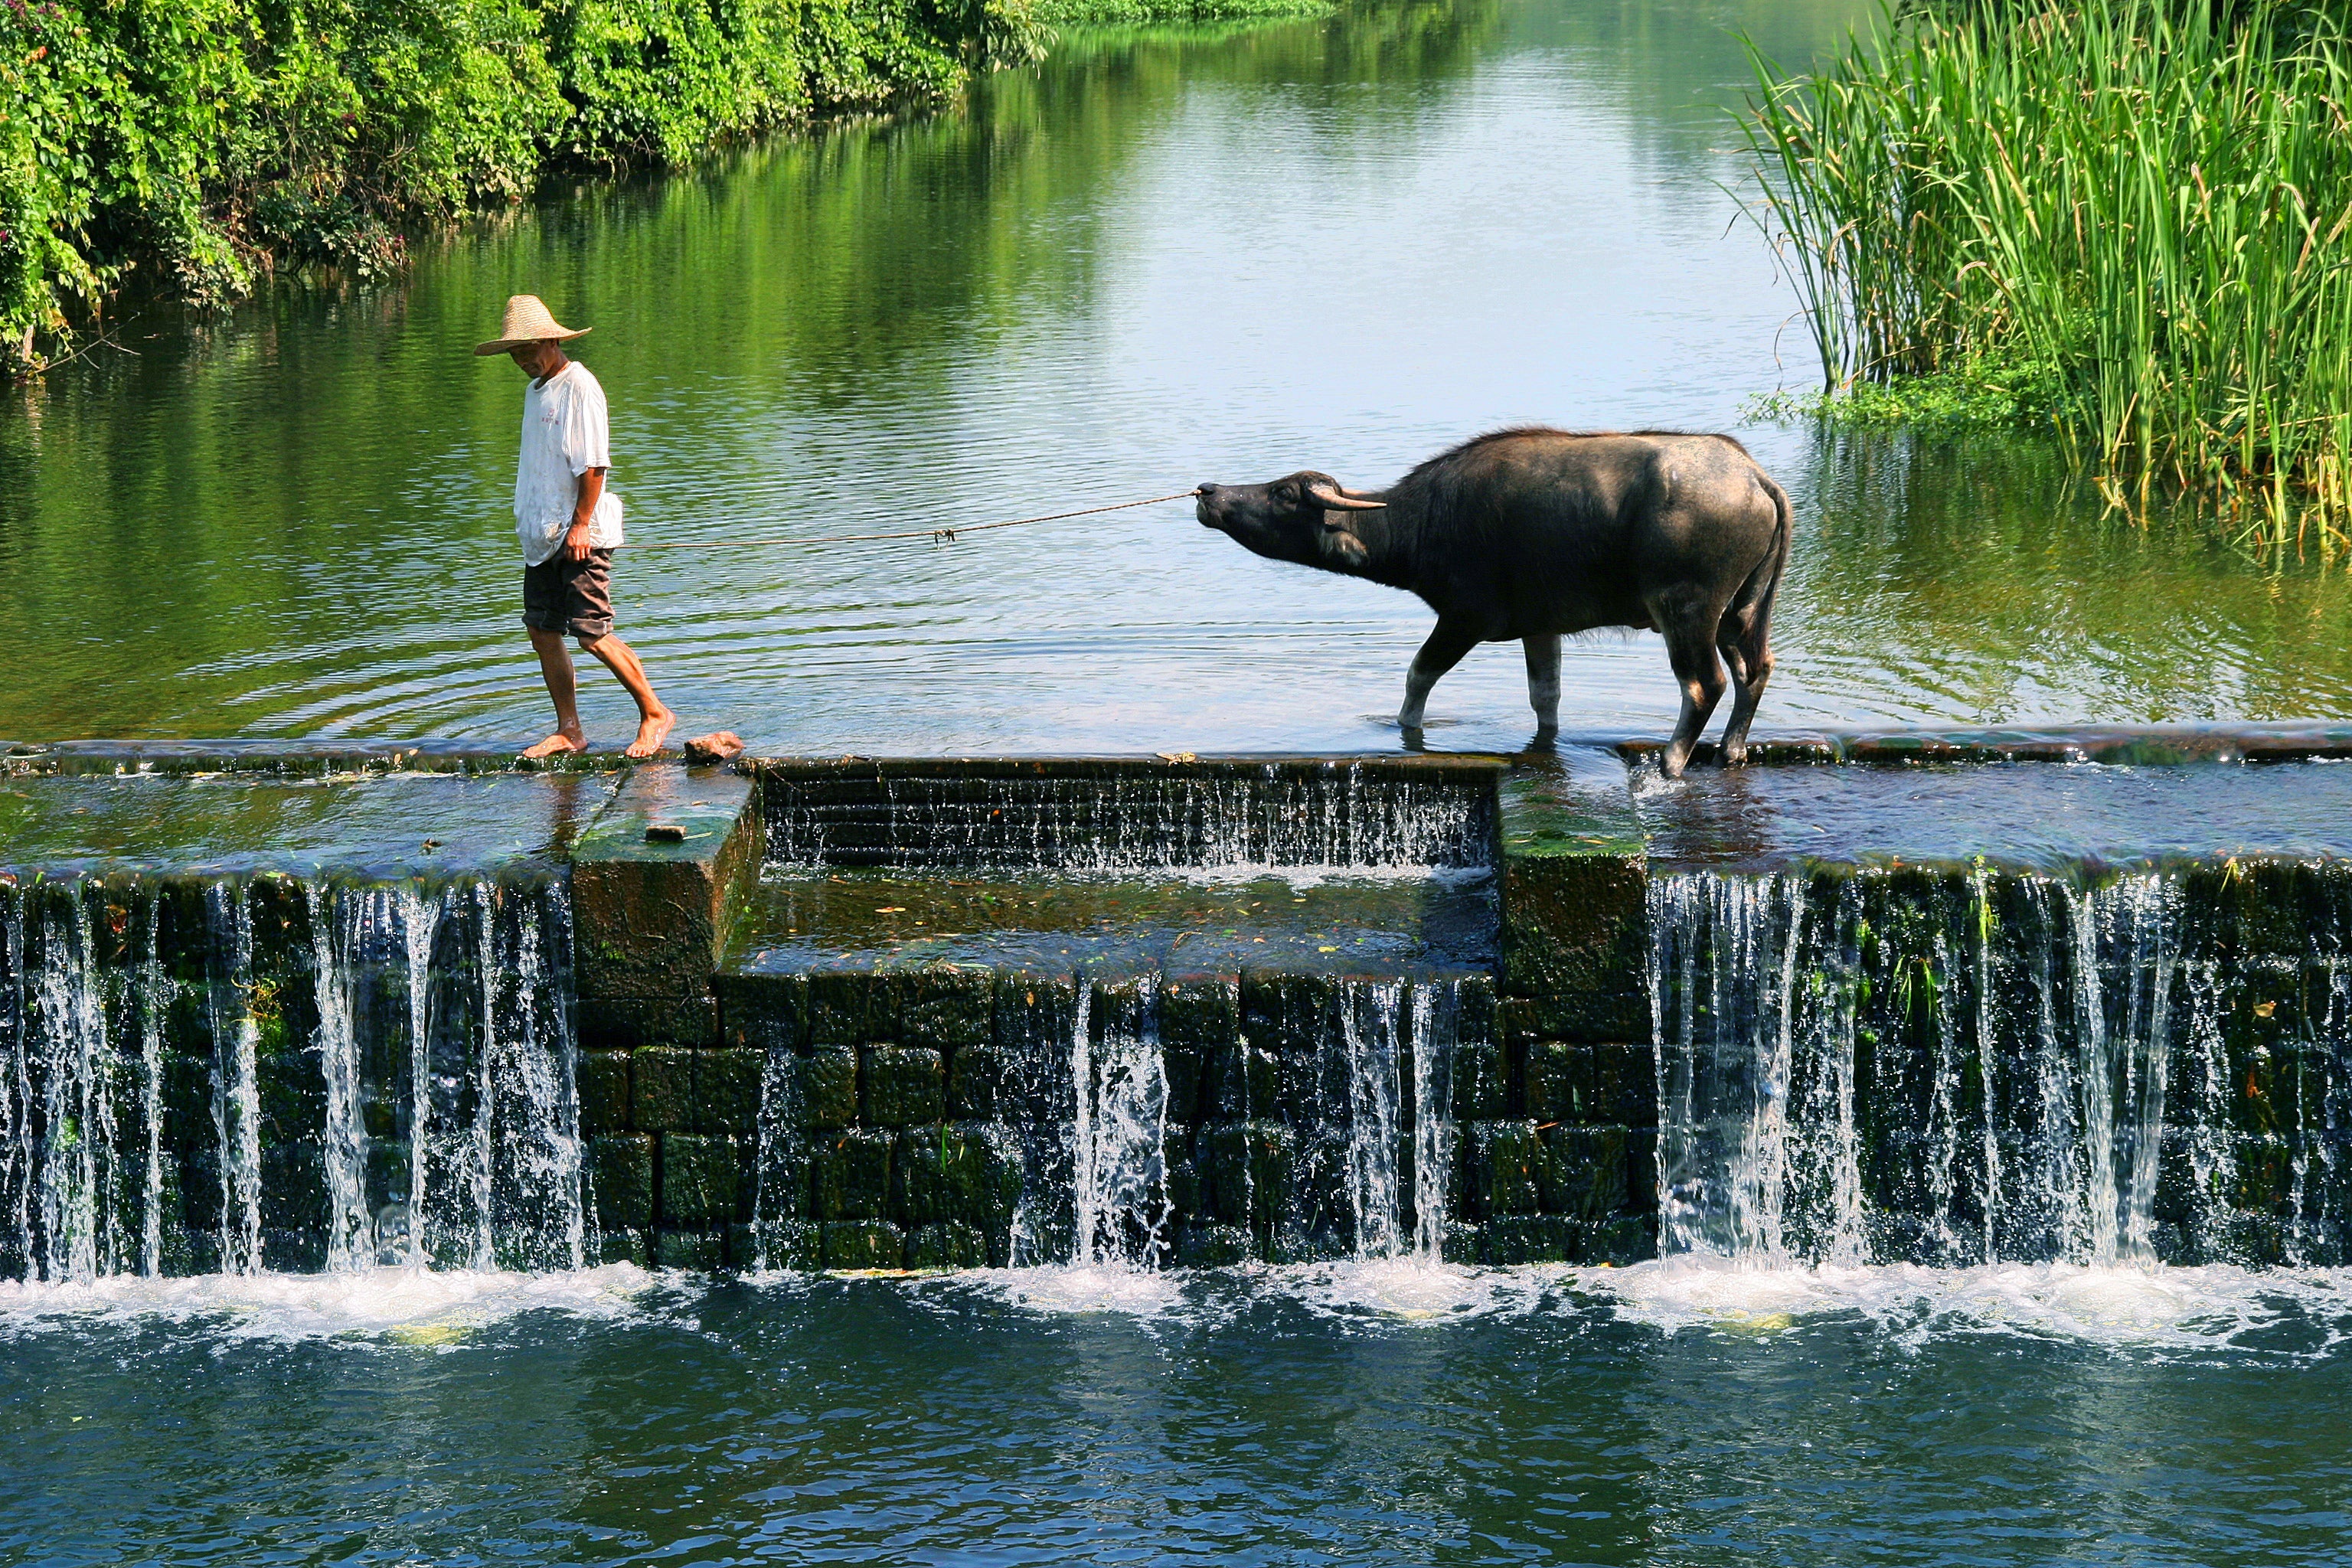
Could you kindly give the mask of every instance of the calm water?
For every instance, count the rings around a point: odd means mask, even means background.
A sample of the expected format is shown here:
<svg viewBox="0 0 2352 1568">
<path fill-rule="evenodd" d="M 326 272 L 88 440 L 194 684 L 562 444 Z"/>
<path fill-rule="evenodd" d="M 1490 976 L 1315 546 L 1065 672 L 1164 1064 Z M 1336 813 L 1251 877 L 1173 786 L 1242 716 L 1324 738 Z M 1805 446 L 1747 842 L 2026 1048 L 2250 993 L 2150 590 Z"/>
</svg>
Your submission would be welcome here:
<svg viewBox="0 0 2352 1568">
<path fill-rule="evenodd" d="M 1462 0 L 1217 38 L 1078 41 L 1045 65 L 983 81 L 961 113 L 772 144 L 688 179 L 591 191 L 455 240 L 395 286 L 291 295 L 212 324 L 142 321 L 114 353 L 10 395 L 0 416 L 0 632 L 11 652 L 0 735 L 531 735 L 545 704 L 515 621 L 518 569 L 506 507 L 521 382 L 510 365 L 469 356 L 510 290 L 545 292 L 609 390 L 632 536 L 643 541 L 821 534 L 1022 515 L 1317 466 L 1374 485 L 1455 438 L 1507 421 L 1727 426 L 1748 395 L 1811 375 L 1794 298 L 1734 195 L 1744 171 L 1724 110 L 1748 79 L 1733 27 L 1787 61 L 1808 59 L 1871 10 L 1865 0 Z M 765 748 L 797 751 L 1391 749 L 1402 673 L 1429 616 L 1402 595 L 1253 559 L 1170 506 L 933 546 L 919 543 L 624 557 L 621 623 L 692 729 L 730 726 Z M 1746 434 L 1798 499 L 1801 538 L 1780 625 L 1783 666 L 1762 722 L 2338 717 L 2352 707 L 2352 603 L 2334 575 L 2252 570 L 2189 531 L 2104 524 L 2042 453 L 1838 443 L 1769 426 Z M 1569 668 L 1568 723 L 1607 734 L 1656 731 L 1673 711 L 1660 646 L 1647 637 L 1578 647 Z M 1438 689 L 1431 740 L 1448 748 L 1514 746 L 1528 731 L 1517 650 L 1488 648 Z M 627 703 L 601 671 L 587 679 L 591 723 L 620 736 Z"/>
<path fill-rule="evenodd" d="M 539 1294 L 486 1285 L 222 1287 L 219 1300 L 77 1302 L 81 1321 L 38 1326 L 0 1289 L 0 1558 L 24 1563 L 957 1563 L 2267 1564 L 2342 1563 L 2352 1491 L 2341 1414 L 2352 1385 L 2341 1282 L 2263 1287 L 2226 1271 L 2174 1271 L 2172 1278 L 2027 1268 L 1820 1277 L 1661 1272 L 1433 1274 L 1391 1267 L 1201 1276 L 1181 1285 L 1052 1273 L 982 1279 L 655 1287 L 624 1268 Z"/>
<path fill-rule="evenodd" d="M 2055 867 L 2089 860 L 2114 864 L 2186 857 L 2342 857 L 2352 853 L 2352 765 L 2337 763 L 2138 767 L 2032 763 L 1986 765 L 1755 767 L 1729 772 L 1696 771 L 1670 783 L 1648 766 L 1633 772 L 1633 795 L 1656 858 L 1675 866 L 1772 867 L 1803 857 L 1835 861 L 1960 861 L 1980 856 L 2005 865 Z"/>
</svg>

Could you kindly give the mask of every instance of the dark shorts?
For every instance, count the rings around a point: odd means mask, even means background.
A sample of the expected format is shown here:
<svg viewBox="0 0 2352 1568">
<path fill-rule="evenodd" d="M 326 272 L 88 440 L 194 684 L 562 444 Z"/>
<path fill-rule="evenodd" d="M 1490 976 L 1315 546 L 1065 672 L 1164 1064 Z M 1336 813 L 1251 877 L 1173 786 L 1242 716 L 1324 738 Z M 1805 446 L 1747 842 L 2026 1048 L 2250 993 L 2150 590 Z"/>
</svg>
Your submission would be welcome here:
<svg viewBox="0 0 2352 1568">
<path fill-rule="evenodd" d="M 612 550 L 593 550 L 586 561 L 573 562 L 560 546 L 555 555 L 541 564 L 525 566 L 523 588 L 523 621 L 527 627 L 541 631 L 567 632 L 580 638 L 598 638 L 609 635 L 613 628 L 609 573 Z"/>
</svg>

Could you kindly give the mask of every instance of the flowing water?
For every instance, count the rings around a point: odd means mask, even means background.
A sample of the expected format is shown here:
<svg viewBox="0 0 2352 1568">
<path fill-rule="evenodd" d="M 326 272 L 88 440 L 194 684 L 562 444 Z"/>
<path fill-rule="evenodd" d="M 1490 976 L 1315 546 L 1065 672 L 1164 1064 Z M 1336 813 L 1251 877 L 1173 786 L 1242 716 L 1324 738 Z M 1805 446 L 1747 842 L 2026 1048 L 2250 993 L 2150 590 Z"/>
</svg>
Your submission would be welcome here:
<svg viewBox="0 0 2352 1568">
<path fill-rule="evenodd" d="M 2323 770 L 2277 777 L 2298 804 L 2266 818 L 2229 772 L 2189 822 L 2137 801 L 2131 779 L 2066 770 L 2011 786 L 2000 832 L 1942 774 L 1914 774 L 1913 841 L 1860 843 L 1834 805 L 1715 796 L 1652 889 L 1665 1259 L 1617 1269 L 1444 1265 L 1465 1076 L 1488 1054 L 1456 982 L 1407 965 L 1355 973 L 1266 1115 L 1302 1129 L 1277 1188 L 1242 1198 L 1282 1266 L 1171 1268 L 1169 1205 L 1183 1148 L 1158 1034 L 1168 976 L 1080 983 L 1073 1026 L 1037 1058 L 1014 1267 L 939 1279 L 708 1279 L 597 1263 L 567 1013 L 568 910 L 553 884 L 486 868 L 562 845 L 595 802 L 558 798 L 449 863 L 418 802 L 314 784 L 236 796 L 308 847 L 288 860 L 204 859 L 223 792 L 207 781 L 91 781 L 87 800 L 0 795 L 12 843 L 53 846 L 58 874 L 0 899 L 0 1560 L 1349 1562 L 2256 1563 L 2340 1562 L 2352 1496 L 2343 1442 L 2352 1316 L 2352 979 Z M 589 190 L 453 239 L 397 283 L 284 295 L 210 321 L 157 316 L 0 410 L 0 624 L 14 656 L 0 729 L 27 740 L 72 734 L 522 734 L 544 702 L 510 623 L 512 371 L 465 353 L 509 290 L 548 293 L 612 392 L 633 534 L 673 541 L 971 521 L 1317 466 L 1372 484 L 1465 432 L 1513 420 L 1724 426 L 1748 393 L 1806 379 L 1790 296 L 1735 203 L 1736 26 L 1793 63 L 1863 14 L 1842 0 L 1468 3 L 1231 34 L 1088 37 L 937 119 L 847 127 L 729 155 L 693 178 Z M 1170 508 L 959 542 L 624 557 L 624 626 L 687 721 L 804 755 L 1013 749 L 1391 751 L 1396 687 L 1426 617 L 1392 595 L 1252 560 Z M 2332 717 L 2352 698 L 2352 622 L 2327 572 L 2251 569 L 2188 528 L 2115 525 L 2030 446 L 1833 439 L 1764 427 L 1752 444 L 1797 496 L 1801 531 L 1766 722 Z M 1108 860 L 1062 860 L 1054 798 L 995 837 L 919 787 L 887 804 L 896 852 L 1095 873 L 1220 858 L 1276 872 L 1448 868 L 1486 825 L 1435 808 L 1286 839 L 1286 805 L 1215 820 L 1184 799 L 1124 800 Z M 1570 723 L 1614 735 L 1665 721 L 1672 692 L 1654 638 L 1573 649 Z M 1439 689 L 1432 735 L 1445 747 L 1508 749 L 1527 734 L 1517 658 L 1482 654 Z M 2233 882 L 2163 857 L 2244 847 L 2319 868 Z M 761 1181 L 790 1156 L 788 1080 L 762 1101 Z M 2288 934 L 2221 918 L 2278 900 Z M 592 724 L 624 711 L 592 674 Z M 832 839 L 782 846 L 828 872 Z M 374 875 L 336 869 L 354 835 Z"/>
<path fill-rule="evenodd" d="M 288 1269 L 366 1270 L 391 1264 L 578 1269 L 590 1258 L 570 1022 L 569 915 L 561 882 L 467 878 L 434 887 L 279 879 L 172 885 L 134 879 L 36 881 L 0 893 L 10 966 L 0 977 L 0 1269 L 32 1285 Z"/>
</svg>

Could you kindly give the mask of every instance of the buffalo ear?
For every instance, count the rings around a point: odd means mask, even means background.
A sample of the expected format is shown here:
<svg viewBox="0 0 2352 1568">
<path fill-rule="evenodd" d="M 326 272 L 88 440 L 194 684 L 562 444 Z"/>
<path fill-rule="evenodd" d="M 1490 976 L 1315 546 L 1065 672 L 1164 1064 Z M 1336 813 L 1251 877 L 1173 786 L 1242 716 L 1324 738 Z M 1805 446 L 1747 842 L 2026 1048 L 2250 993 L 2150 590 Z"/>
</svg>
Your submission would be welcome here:
<svg viewBox="0 0 2352 1568">
<path fill-rule="evenodd" d="M 1338 563 L 1346 567 L 1361 567 L 1368 559 L 1368 551 L 1360 538 L 1343 527 L 1332 526 L 1327 522 L 1321 535 L 1322 549 L 1327 559 L 1336 558 Z"/>
</svg>

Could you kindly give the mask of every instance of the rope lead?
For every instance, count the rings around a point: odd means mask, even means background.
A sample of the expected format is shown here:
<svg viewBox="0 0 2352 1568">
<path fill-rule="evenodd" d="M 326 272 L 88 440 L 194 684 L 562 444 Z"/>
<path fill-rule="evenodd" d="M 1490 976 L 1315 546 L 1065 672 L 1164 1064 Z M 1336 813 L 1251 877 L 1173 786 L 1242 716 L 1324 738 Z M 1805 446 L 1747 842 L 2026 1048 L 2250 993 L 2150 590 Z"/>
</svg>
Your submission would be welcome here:
<svg viewBox="0 0 2352 1568">
<path fill-rule="evenodd" d="M 616 548 L 634 550 L 667 550 L 831 545 L 856 542 L 928 539 L 936 544 L 953 544 L 961 533 L 985 531 L 1099 514 L 1192 497 L 1200 492 L 1193 489 L 1160 496 L 1053 514 L 972 525 L 864 534 L 809 538 L 784 536 L 751 539 L 625 543 Z"/>
</svg>

